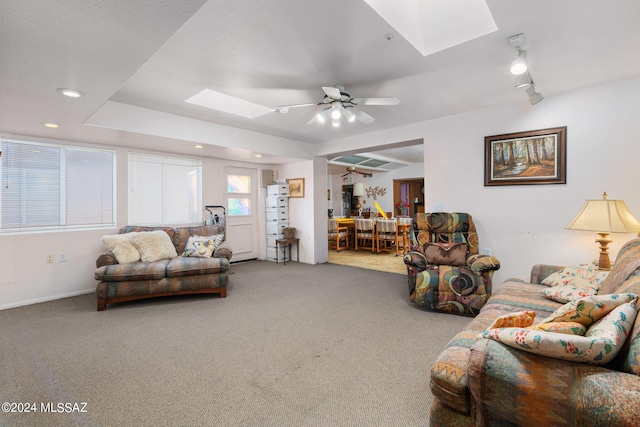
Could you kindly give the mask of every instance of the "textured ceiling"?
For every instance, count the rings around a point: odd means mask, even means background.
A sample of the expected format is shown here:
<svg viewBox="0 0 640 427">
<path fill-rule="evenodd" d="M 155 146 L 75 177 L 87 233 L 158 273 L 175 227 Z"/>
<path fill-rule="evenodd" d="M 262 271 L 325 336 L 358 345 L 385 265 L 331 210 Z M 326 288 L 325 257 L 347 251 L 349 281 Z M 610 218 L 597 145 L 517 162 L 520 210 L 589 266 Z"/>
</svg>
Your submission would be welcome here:
<svg viewBox="0 0 640 427">
<path fill-rule="evenodd" d="M 518 2 L 510 0 L 490 0 L 486 2 L 499 30 L 427 56 L 423 56 L 362 0 L 325 0 L 321 1 L 273 0 L 269 1 L 173 0 L 91 1 L 84 2 L 33 0 L 0 3 L 0 41 L 3 58 L 0 62 L 0 131 L 10 133 L 130 146 L 188 153 L 193 144 L 179 144 L 181 138 L 189 142 L 189 129 L 178 123 L 216 123 L 295 141 L 305 151 L 315 144 L 501 104 L 513 104 L 524 110 L 531 108 L 523 91 L 514 89 L 508 66 L 515 55 L 506 38 L 524 32 L 528 40 L 530 67 L 538 90 L 548 97 L 569 90 L 640 75 L 640 24 L 640 1 L 630 0 L 590 2 L 588 6 L 581 0 Z M 249 120 L 183 102 L 206 88 L 272 108 L 279 105 L 321 102 L 322 86 L 341 85 L 354 97 L 399 97 L 399 106 L 364 106 L 360 108 L 377 119 L 373 124 L 349 123 L 337 128 L 306 125 L 318 107 L 293 108 L 288 114 L 271 113 Z M 245 159 L 250 147 L 235 148 L 211 140 L 203 154 Z M 181 117 L 193 120 L 162 124 L 172 132 L 161 133 L 157 122 L 144 123 L 150 117 L 159 117 L 145 112 L 170 113 L 162 117 Z M 71 86 L 88 94 L 79 100 L 61 99 L 54 89 Z M 108 110 L 111 123 L 84 124 Z M 41 126 L 45 120 L 62 123 L 55 135 Z M 265 156 L 264 162 L 290 161 L 294 158 Z M 154 132 L 131 133 L 136 127 L 157 128 Z"/>
</svg>

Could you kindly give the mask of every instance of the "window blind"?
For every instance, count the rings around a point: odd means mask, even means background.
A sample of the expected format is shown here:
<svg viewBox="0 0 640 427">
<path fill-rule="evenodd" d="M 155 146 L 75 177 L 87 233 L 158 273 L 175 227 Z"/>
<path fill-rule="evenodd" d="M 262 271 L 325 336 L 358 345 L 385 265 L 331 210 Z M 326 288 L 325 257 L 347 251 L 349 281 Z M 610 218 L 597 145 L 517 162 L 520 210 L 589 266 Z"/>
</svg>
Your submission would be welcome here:
<svg viewBox="0 0 640 427">
<path fill-rule="evenodd" d="M 44 231 L 85 228 L 115 228 L 115 152 L 111 150 L 97 149 L 12 139 L 1 138 L 2 153 L 0 167 L 1 186 L 0 191 L 0 233 Z"/>
<path fill-rule="evenodd" d="M 146 225 L 198 223 L 202 221 L 201 181 L 202 165 L 200 160 L 136 153 L 130 152 L 129 157 L 129 171 L 128 224 Z"/>
</svg>

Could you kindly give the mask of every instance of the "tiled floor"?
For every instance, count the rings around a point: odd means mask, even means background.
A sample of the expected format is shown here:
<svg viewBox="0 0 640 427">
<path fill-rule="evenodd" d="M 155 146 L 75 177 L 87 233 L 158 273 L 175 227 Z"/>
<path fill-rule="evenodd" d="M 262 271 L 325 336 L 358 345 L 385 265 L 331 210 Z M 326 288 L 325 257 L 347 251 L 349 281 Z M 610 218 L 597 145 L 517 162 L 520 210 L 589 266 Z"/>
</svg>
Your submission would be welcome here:
<svg viewBox="0 0 640 427">
<path fill-rule="evenodd" d="M 402 253 L 396 257 L 394 253 L 382 252 L 384 253 L 371 253 L 371 251 L 361 250 L 357 252 L 353 250 L 343 250 L 338 252 L 330 248 L 329 253 L 329 263 L 348 265 L 375 270 L 407 275 L 407 270 L 403 261 L 403 257 Z"/>
</svg>

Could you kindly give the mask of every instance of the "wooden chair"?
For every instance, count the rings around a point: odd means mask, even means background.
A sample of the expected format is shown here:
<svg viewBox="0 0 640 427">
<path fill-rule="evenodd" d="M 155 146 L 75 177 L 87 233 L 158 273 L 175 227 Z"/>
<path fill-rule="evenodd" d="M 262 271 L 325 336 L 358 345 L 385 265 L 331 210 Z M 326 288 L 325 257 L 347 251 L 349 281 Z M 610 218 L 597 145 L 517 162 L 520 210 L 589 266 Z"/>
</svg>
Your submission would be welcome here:
<svg viewBox="0 0 640 427">
<path fill-rule="evenodd" d="M 376 238 L 377 252 L 395 252 L 397 257 L 399 253 L 399 237 L 397 223 L 395 219 L 386 220 L 380 219 L 376 221 Z"/>
<path fill-rule="evenodd" d="M 336 219 L 329 219 L 328 232 L 328 249 L 334 249 L 338 252 L 341 250 L 348 248 L 348 231 L 347 227 L 341 227 Z"/>
<path fill-rule="evenodd" d="M 374 230 L 374 221 L 371 219 L 367 219 L 355 218 L 355 250 L 358 251 L 359 246 L 367 249 L 371 249 L 372 252 L 375 252 L 376 248 L 376 240 Z"/>
</svg>

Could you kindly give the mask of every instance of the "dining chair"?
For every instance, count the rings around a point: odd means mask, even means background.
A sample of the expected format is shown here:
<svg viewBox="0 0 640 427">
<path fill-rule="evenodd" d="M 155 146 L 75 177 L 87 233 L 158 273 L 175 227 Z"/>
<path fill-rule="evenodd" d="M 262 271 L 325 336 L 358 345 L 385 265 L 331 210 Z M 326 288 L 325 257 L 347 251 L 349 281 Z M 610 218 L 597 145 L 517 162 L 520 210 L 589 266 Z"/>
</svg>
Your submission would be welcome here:
<svg viewBox="0 0 640 427">
<path fill-rule="evenodd" d="M 340 226 L 337 219 L 330 218 L 328 225 L 328 249 L 334 249 L 338 252 L 341 250 L 348 248 L 348 231 L 346 226 Z"/>
<path fill-rule="evenodd" d="M 355 221 L 355 249 L 357 252 L 359 247 L 363 247 L 367 249 L 371 249 L 372 252 L 375 252 L 376 246 L 376 240 L 374 232 L 374 222 L 372 219 L 356 218 Z"/>
</svg>

